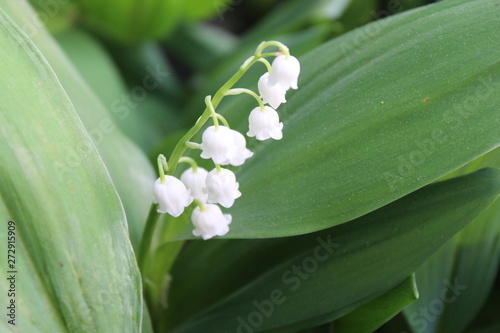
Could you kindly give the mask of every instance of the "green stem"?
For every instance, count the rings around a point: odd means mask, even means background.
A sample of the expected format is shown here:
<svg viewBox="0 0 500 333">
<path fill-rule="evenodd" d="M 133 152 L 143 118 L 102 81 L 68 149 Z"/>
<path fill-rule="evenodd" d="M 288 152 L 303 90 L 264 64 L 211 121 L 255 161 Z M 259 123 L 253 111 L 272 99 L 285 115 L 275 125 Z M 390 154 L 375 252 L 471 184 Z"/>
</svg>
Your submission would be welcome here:
<svg viewBox="0 0 500 333">
<path fill-rule="evenodd" d="M 200 211 L 205 211 L 205 206 L 202 202 L 197 199 L 194 199 L 193 201 L 196 205 L 197 206 L 200 208 Z"/>
<path fill-rule="evenodd" d="M 190 141 L 194 135 L 200 131 L 203 126 L 210 117 L 211 113 L 208 107 L 206 107 L 203 113 L 194 126 L 183 136 L 174 149 L 169 161 L 169 169 L 168 174 L 172 175 L 175 171 L 180 158 L 181 158 L 187 149 L 186 142 Z M 217 108 L 225 94 L 245 73 L 259 58 L 255 56 L 251 56 L 240 68 L 216 93 L 212 99 L 211 102 L 214 108 Z"/>
<path fill-rule="evenodd" d="M 272 69 L 272 67 L 267 59 L 263 58 L 261 58 L 260 57 L 259 62 L 263 62 L 261 63 L 265 64 L 266 67 L 268 72 L 270 73 Z"/>
<path fill-rule="evenodd" d="M 215 129 L 217 130 L 219 125 L 218 121 L 217 114 L 215 111 L 215 109 L 211 102 L 211 96 L 206 96 L 205 100 L 206 106 L 210 111 L 213 121 Z"/>
<path fill-rule="evenodd" d="M 154 233 L 155 228 L 160 216 L 156 209 L 156 204 L 152 204 L 146 222 L 139 249 L 138 256 L 138 265 L 142 275 L 144 276 L 145 272 L 144 268 L 146 257 L 151 245 Z"/>
<path fill-rule="evenodd" d="M 243 88 L 234 88 L 236 89 L 231 89 L 226 92 L 225 94 L 226 96 L 231 95 L 238 95 L 244 93 L 245 93 L 255 98 L 262 110 L 263 108 L 264 110 L 265 106 L 262 100 L 256 93 L 251 90 Z"/>
<path fill-rule="evenodd" d="M 280 51 L 288 57 L 289 55 L 289 50 L 287 46 L 282 43 L 278 41 L 266 41 L 259 44 L 259 45 L 256 50 L 256 53 L 254 53 L 258 56 L 262 56 L 262 51 L 266 48 L 270 46 L 274 46 L 278 47 Z"/>
<path fill-rule="evenodd" d="M 160 154 L 157 159 L 157 160 L 159 175 L 161 183 L 165 183 L 165 178 L 164 169 L 167 169 L 168 171 L 168 165 L 165 156 L 162 154 Z"/>
<path fill-rule="evenodd" d="M 230 127 L 226 119 L 220 114 L 216 114 L 217 119 L 221 121 L 223 124 L 225 126 L 229 128 L 230 128 Z"/>
<path fill-rule="evenodd" d="M 248 70 L 249 68 L 263 57 L 269 55 L 261 53 L 267 46 L 278 46 L 280 50 L 286 54 L 288 53 L 288 48 L 279 42 L 271 41 L 261 43 L 257 49 L 254 56 L 248 58 L 233 76 L 217 91 L 204 110 L 202 114 L 195 124 L 180 140 L 175 147 L 173 152 L 169 160 L 169 166 L 167 170 L 167 174 L 172 175 L 174 174 L 182 156 L 183 156 L 188 146 L 185 144 L 190 141 L 203 127 L 212 114 L 211 108 L 217 108 L 223 98 L 226 94 L 241 78 Z M 156 212 L 155 205 L 152 205 L 147 219 L 145 228 L 140 247 L 138 261 L 142 272 L 145 258 L 151 244 L 155 228 L 160 215 Z M 163 166 L 161 162 L 162 168 L 160 168 L 160 160 L 158 161 L 160 176 L 161 177 Z M 213 120 L 216 121 L 217 117 Z M 273 55 L 273 53 L 268 54 Z"/>
<path fill-rule="evenodd" d="M 186 163 L 190 164 L 191 167 L 193 171 L 193 173 L 196 173 L 197 171 L 198 166 L 195 160 L 189 157 L 186 157 L 184 156 L 179 159 L 179 163 Z"/>
</svg>

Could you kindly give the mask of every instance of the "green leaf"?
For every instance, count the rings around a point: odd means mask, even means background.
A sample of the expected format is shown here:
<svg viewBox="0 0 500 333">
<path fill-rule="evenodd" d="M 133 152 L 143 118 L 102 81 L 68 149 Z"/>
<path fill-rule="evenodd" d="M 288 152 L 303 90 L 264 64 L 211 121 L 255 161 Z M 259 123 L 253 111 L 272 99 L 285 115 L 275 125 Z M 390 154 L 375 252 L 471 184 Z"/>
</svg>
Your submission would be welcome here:
<svg viewBox="0 0 500 333">
<path fill-rule="evenodd" d="M 477 217 L 463 230 L 449 241 L 426 262 L 422 267 L 418 269 L 416 275 L 421 297 L 418 301 L 405 309 L 404 313 L 410 326 L 416 332 L 460 332 L 464 330 L 478 312 L 488 296 L 496 277 L 500 256 L 500 201 L 499 199 Z M 500 149 L 495 150 L 452 174 L 456 176 L 486 166 L 500 166 Z M 454 298 L 450 293 L 450 283 L 464 286 Z"/>
<path fill-rule="evenodd" d="M 7 250 L 7 220 L 15 221 L 16 267 L 6 267 L 6 260 L 1 260 L 1 295 L 7 295 L 9 270 L 17 271 L 16 283 L 17 319 L 15 326 L 8 324 L 5 317 L 0 322 L 1 332 L 86 332 L 139 331 L 142 317 L 142 297 L 140 276 L 126 229 L 126 219 L 118 196 L 103 162 L 57 78 L 37 48 L 17 26 L 0 9 L 0 72 L 2 76 L 0 88 L 0 216 L 2 227 L 2 247 Z M 83 163 L 73 164 L 70 153 L 73 147 L 83 145 L 88 149 Z"/>
<path fill-rule="evenodd" d="M 251 320 L 256 331 L 280 328 L 294 328 L 309 327 L 334 320 L 381 295 L 398 285 L 448 239 L 470 221 L 500 194 L 500 174 L 497 170 L 487 169 L 467 176 L 428 186 L 370 214 L 344 225 L 303 236 L 264 240 L 226 240 L 210 242 L 196 241 L 180 254 L 171 272 L 173 279 L 170 288 L 169 308 L 162 319 L 162 325 L 177 325 L 172 332 L 198 332 L 201 326 L 205 332 L 233 331 Z M 270 311 L 269 299 L 274 299 L 272 315 L 262 316 Z M 267 310 L 257 311 L 261 304 L 266 304 Z"/>
<path fill-rule="evenodd" d="M 335 321 L 335 333 L 370 333 L 374 331 L 401 311 L 405 307 L 418 299 L 418 293 L 414 274 L 403 282 L 383 295 L 365 304 L 343 317 Z"/>
<path fill-rule="evenodd" d="M 302 234 L 344 223 L 381 207 L 441 177 L 497 147 L 500 142 L 498 108 L 500 96 L 494 92 L 498 84 L 493 75 L 500 69 L 498 59 L 499 45 L 491 42 L 500 26 L 496 18 L 500 9 L 492 0 L 482 0 L 471 2 L 461 0 L 442 2 L 375 22 L 340 37 L 301 57 L 302 71 L 298 89 L 287 96 L 288 102 L 278 109 L 284 127 L 282 140 L 261 142 L 249 139 L 249 146 L 256 154 L 236 171 L 242 196 L 229 211 L 234 219 L 227 237 L 238 238 L 272 237 Z M 232 97 L 218 109 L 234 128 L 246 133 L 248 111 L 255 107 L 255 100 Z M 179 238 L 192 238 L 191 231 L 187 229 Z M 427 29 L 437 25 L 440 29 Z"/>
<path fill-rule="evenodd" d="M 132 243 L 134 247 L 138 245 L 142 232 L 144 222 L 152 200 L 151 187 L 155 177 L 152 167 L 144 154 L 120 131 L 111 114 L 87 84 L 60 48 L 43 28 L 41 23 L 35 19 L 35 15 L 25 0 L 5 0 L 1 2 L 1 6 L 11 17 L 29 36 L 53 69 L 66 92 L 105 164 L 115 185 L 126 212 L 129 231 Z M 73 165 L 85 164 L 86 146 L 82 144 L 71 147 L 67 153 Z M 121 118 L 130 116 L 131 108 L 121 108 L 113 111 Z M 71 172 L 72 168 L 65 168 L 66 172 Z"/>
</svg>

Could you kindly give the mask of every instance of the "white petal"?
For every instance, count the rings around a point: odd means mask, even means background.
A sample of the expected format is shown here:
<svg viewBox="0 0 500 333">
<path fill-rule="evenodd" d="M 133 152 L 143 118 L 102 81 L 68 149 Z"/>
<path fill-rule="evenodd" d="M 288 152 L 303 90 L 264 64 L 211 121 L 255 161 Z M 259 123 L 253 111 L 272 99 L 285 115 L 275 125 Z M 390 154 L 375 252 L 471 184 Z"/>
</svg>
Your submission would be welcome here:
<svg viewBox="0 0 500 333">
<path fill-rule="evenodd" d="M 234 141 L 232 131 L 228 127 L 220 125 L 217 129 L 213 126 L 208 127 L 204 132 L 202 138 L 202 145 L 201 143 L 202 152 L 200 156 L 205 159 L 212 159 L 215 164 L 220 164 L 224 165 L 229 163 L 229 157 L 236 155 L 236 149 L 234 145 Z"/>
<path fill-rule="evenodd" d="M 241 196 L 241 193 L 238 189 L 239 185 L 233 172 L 227 169 L 222 168 L 219 172 L 217 169 L 215 169 L 208 173 L 206 180 L 206 187 L 208 194 L 208 203 L 218 203 L 227 208 L 229 208 L 233 205 L 235 200 Z"/>
<path fill-rule="evenodd" d="M 250 114 L 249 119 L 249 130 L 247 134 L 248 136 L 253 137 L 255 136 L 257 140 L 266 140 L 272 138 L 279 141 L 282 137 L 282 133 L 283 123 L 279 123 L 279 116 L 277 112 L 270 107 L 266 106 L 263 110 L 259 107 L 253 109 Z"/>
<path fill-rule="evenodd" d="M 269 83 L 269 73 L 266 73 L 262 75 L 258 82 L 258 86 L 259 92 L 264 103 L 271 105 L 275 109 L 279 107 L 281 103 L 287 102 L 285 98 L 286 90 L 281 87 L 281 86 L 276 84 L 271 86 Z"/>
<path fill-rule="evenodd" d="M 288 58 L 284 55 L 280 55 L 275 58 L 273 62 L 268 84 L 272 86 L 277 84 L 281 86 L 283 89 L 288 90 L 290 87 L 297 90 L 298 79 L 300 72 L 300 62 L 294 57 L 290 55 Z"/>
<path fill-rule="evenodd" d="M 190 192 L 191 196 L 196 199 L 205 204 L 207 200 L 206 187 L 206 178 L 209 172 L 203 168 L 198 167 L 196 173 L 194 173 L 192 168 L 187 169 L 181 176 L 180 179 L 185 185 Z"/>
<path fill-rule="evenodd" d="M 167 213 L 175 217 L 177 217 L 181 215 L 186 207 L 190 205 L 193 200 L 184 184 L 179 180 L 172 176 L 166 175 L 164 184 L 161 181 L 159 177 L 154 184 L 154 200 L 159 204 L 158 213 Z"/>
<path fill-rule="evenodd" d="M 200 236 L 205 240 L 209 239 L 215 236 L 222 236 L 226 234 L 229 230 L 228 226 L 232 221 L 231 215 L 227 214 L 223 214 L 219 206 L 212 204 L 205 204 L 203 210 L 200 209 L 200 207 L 196 207 L 193 211 L 192 216 L 192 222 L 195 227 L 193 231 L 193 235 Z"/>
<path fill-rule="evenodd" d="M 246 148 L 246 140 L 244 136 L 240 133 L 236 131 L 233 130 L 232 133 L 233 133 L 233 137 L 235 148 L 235 153 L 233 156 L 229 157 L 229 164 L 233 165 L 234 166 L 238 166 L 242 165 L 245 161 L 247 159 L 253 156 L 253 152 Z"/>
</svg>

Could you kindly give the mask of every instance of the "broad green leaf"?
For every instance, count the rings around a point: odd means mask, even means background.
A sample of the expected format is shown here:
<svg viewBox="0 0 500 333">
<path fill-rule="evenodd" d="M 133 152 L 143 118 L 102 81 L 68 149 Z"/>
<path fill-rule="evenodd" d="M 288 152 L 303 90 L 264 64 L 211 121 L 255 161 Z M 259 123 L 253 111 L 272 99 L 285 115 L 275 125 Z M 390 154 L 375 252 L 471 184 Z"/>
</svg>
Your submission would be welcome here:
<svg viewBox="0 0 500 333">
<path fill-rule="evenodd" d="M 1 0 L 0 5 L 33 41 L 53 69 L 66 92 L 104 162 L 110 174 L 125 209 L 131 241 L 134 247 L 139 243 L 145 219 L 152 200 L 151 187 L 155 177 L 153 170 L 145 155 L 130 140 L 126 138 L 113 121 L 113 117 L 103 104 L 87 84 L 48 33 L 42 28 L 42 24 L 36 20 L 32 10 L 25 0 Z M 84 164 L 87 151 L 85 144 L 73 146 L 67 153 L 72 165 Z M 119 117 L 129 117 L 132 110 L 126 107 L 110 111 L 117 113 Z M 71 168 L 65 168 L 65 172 L 71 172 Z"/>
<path fill-rule="evenodd" d="M 94 37 L 80 29 L 71 29 L 57 35 L 57 41 L 68 57 L 81 75 L 111 113 L 115 122 L 123 132 L 145 151 L 150 151 L 155 142 L 159 141 L 164 135 L 176 127 L 177 119 L 175 114 L 154 95 L 161 83 L 151 74 L 144 74 L 139 85 L 127 89 L 114 63 L 106 51 Z M 130 104 L 128 117 L 124 117 L 122 110 L 128 103 Z M 130 103 L 125 99 L 130 96 Z M 150 71 L 156 69 L 148 67 Z"/>
<path fill-rule="evenodd" d="M 471 321 L 480 309 L 488 295 L 496 277 L 500 256 L 500 200 L 497 200 L 463 230 L 447 243 L 438 251 L 417 271 L 416 275 L 421 297 L 417 302 L 405 309 L 404 313 L 414 332 L 461 332 Z M 487 166 L 493 166 L 500 167 L 500 148 L 495 150 L 452 174 L 456 176 Z M 463 287 L 455 297 L 449 296 L 450 292 L 449 284 L 455 281 Z"/>
<path fill-rule="evenodd" d="M 125 213 L 103 162 L 56 76 L 40 52 L 21 30 L 0 9 L 0 72 L 2 76 L 0 83 L 0 198 L 0 217 L 2 221 L 2 248 L 6 249 L 7 220 L 13 220 L 16 225 L 16 263 L 17 278 L 16 282 L 17 318 L 16 326 L 8 324 L 4 317 L 1 322 L 2 332 L 124 332 L 139 331 L 142 317 L 142 296 L 140 276 L 127 232 Z M 71 150 L 80 145 L 86 146 L 87 152 L 84 162 L 75 164 L 71 159 Z M 6 296 L 8 271 L 14 269 L 1 260 L 2 294 Z"/>
<path fill-rule="evenodd" d="M 401 311 L 405 307 L 418 299 L 418 293 L 414 275 L 403 282 L 383 295 L 365 304 L 343 317 L 334 322 L 336 333 L 370 333 L 374 331 Z"/>
<path fill-rule="evenodd" d="M 303 236 L 264 240 L 226 240 L 209 242 L 195 241 L 180 254 L 172 270 L 169 304 L 161 325 L 176 326 L 172 332 L 196 332 L 202 327 L 205 332 L 234 331 L 240 325 L 249 325 L 249 319 L 257 332 L 278 328 L 294 328 L 309 327 L 334 320 L 385 293 L 399 284 L 428 258 L 433 252 L 470 221 L 500 194 L 500 173 L 491 168 L 466 176 L 428 186 L 365 216 L 344 225 Z"/>
<path fill-rule="evenodd" d="M 238 238 L 271 237 L 302 234 L 344 223 L 387 204 L 445 175 L 497 147 L 500 142 L 498 108 L 500 97 L 494 93 L 498 83 L 493 74 L 500 69 L 498 58 L 499 44 L 492 43 L 500 24 L 495 18 L 500 13 L 500 7 L 490 0 L 482 0 L 471 2 L 449 0 L 381 20 L 346 34 L 301 57 L 302 71 L 298 89 L 287 96 L 288 102 L 278 110 L 284 125 L 283 140 L 260 142 L 249 140 L 249 146 L 256 154 L 236 171 L 242 196 L 229 211 L 234 219 L 227 237 Z M 235 129 L 247 132 L 247 113 L 257 105 L 250 99 L 231 97 L 218 109 Z M 179 238 L 192 238 L 191 231 L 187 229 Z M 436 25 L 440 29 L 427 29 Z"/>
<path fill-rule="evenodd" d="M 327 324 L 312 328 L 308 329 L 301 330 L 296 333 L 334 333 L 334 327 L 332 323 L 328 323 L 330 324 Z"/>
<path fill-rule="evenodd" d="M 172 31 L 179 17 L 181 2 L 180 0 L 109 0 L 105 1 L 95 0 L 75 0 L 82 8 L 85 21 L 99 32 L 120 42 L 130 43 L 140 41 L 152 39 L 157 39 L 165 36 Z"/>
</svg>

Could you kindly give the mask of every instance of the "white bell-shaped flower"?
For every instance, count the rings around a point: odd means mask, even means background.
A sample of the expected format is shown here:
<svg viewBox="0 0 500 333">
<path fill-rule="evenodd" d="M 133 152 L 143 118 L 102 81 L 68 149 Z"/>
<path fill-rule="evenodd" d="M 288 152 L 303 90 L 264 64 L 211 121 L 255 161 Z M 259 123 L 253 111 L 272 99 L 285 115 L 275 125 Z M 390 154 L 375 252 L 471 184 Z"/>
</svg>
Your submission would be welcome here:
<svg viewBox="0 0 500 333">
<path fill-rule="evenodd" d="M 275 58 L 273 62 L 268 84 L 272 86 L 278 83 L 283 89 L 287 90 L 291 88 L 296 89 L 298 88 L 298 79 L 300 72 L 300 64 L 296 57 L 283 55 L 280 55 Z"/>
<path fill-rule="evenodd" d="M 172 176 L 166 175 L 165 178 L 165 182 L 162 183 L 160 178 L 155 181 L 154 188 L 154 203 L 159 203 L 159 207 L 157 211 L 160 213 L 167 213 L 175 217 L 177 217 L 181 215 L 186 207 L 190 205 L 193 200 L 184 184 L 178 179 Z"/>
<path fill-rule="evenodd" d="M 220 125 L 216 129 L 214 125 L 209 127 L 203 132 L 201 147 L 202 150 L 201 157 L 205 159 L 212 159 L 214 163 L 224 165 L 230 164 L 237 166 L 243 164 L 245 160 L 254 154 L 246 148 L 246 142 L 244 136 L 239 132 L 232 130 L 225 126 Z"/>
<path fill-rule="evenodd" d="M 206 178 L 208 174 L 208 171 L 201 167 L 197 167 L 195 173 L 191 167 L 182 173 L 180 179 L 184 184 L 190 192 L 190 195 L 194 198 L 198 200 L 202 203 L 207 203 L 206 182 Z"/>
<path fill-rule="evenodd" d="M 219 170 L 215 169 L 209 172 L 206 179 L 206 188 L 208 196 L 208 203 L 219 203 L 224 207 L 229 208 L 233 205 L 235 200 L 241 196 L 241 193 L 238 189 L 239 185 L 233 172 L 227 169 L 222 168 Z"/>
<path fill-rule="evenodd" d="M 192 234 L 198 237 L 201 236 L 205 240 L 209 239 L 215 236 L 222 236 L 226 234 L 229 230 L 228 226 L 232 220 L 232 216 L 229 214 L 223 214 L 219 206 L 212 204 L 207 204 L 203 206 L 203 210 L 197 207 L 193 210 L 192 217 L 192 222 L 195 227 Z"/>
<path fill-rule="evenodd" d="M 239 166 L 243 164 L 246 160 L 247 159 L 253 156 L 253 152 L 246 148 L 246 140 L 244 136 L 244 135 L 239 132 L 235 131 L 231 131 L 233 132 L 234 145 L 235 143 L 237 153 L 229 160 L 229 164 L 233 165 L 234 166 Z"/>
<path fill-rule="evenodd" d="M 286 90 L 282 88 L 279 84 L 269 85 L 269 72 L 265 72 L 260 78 L 258 82 L 258 89 L 263 102 L 270 105 L 275 109 L 279 107 L 281 103 L 286 103 L 285 94 L 286 94 Z"/>
<path fill-rule="evenodd" d="M 249 130 L 246 134 L 250 137 L 256 137 L 256 139 L 261 141 L 266 140 L 270 138 L 277 140 L 281 139 L 283 135 L 282 134 L 283 123 L 279 122 L 279 115 L 272 107 L 266 106 L 262 109 L 259 107 L 254 108 L 251 112 L 249 118 Z"/>
</svg>

